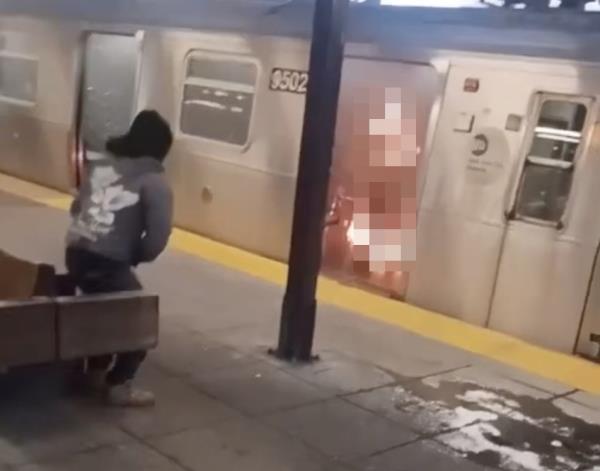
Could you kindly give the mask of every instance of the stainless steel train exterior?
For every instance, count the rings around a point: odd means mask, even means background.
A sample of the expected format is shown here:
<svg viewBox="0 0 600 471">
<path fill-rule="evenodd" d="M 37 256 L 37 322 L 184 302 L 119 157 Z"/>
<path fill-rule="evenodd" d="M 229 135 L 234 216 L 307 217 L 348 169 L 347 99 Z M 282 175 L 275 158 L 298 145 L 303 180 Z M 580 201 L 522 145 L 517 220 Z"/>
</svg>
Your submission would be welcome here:
<svg viewBox="0 0 600 471">
<path fill-rule="evenodd" d="M 365 112 L 365 102 L 355 97 L 397 87 L 414 105 L 413 119 L 418 156 L 416 199 L 418 214 L 417 259 L 415 268 L 400 284 L 393 275 L 370 273 L 361 280 L 413 303 L 479 325 L 489 327 L 559 351 L 594 354 L 590 333 L 600 332 L 600 276 L 596 258 L 600 240 L 600 129 L 597 125 L 600 90 L 600 54 L 592 44 L 597 43 L 596 19 L 573 14 L 565 20 L 511 12 L 451 12 L 377 8 L 356 6 L 351 12 L 341 94 L 332 188 L 341 186 L 352 192 L 352 157 L 362 150 L 354 146 L 355 119 Z M 138 108 L 156 108 L 170 120 L 177 136 L 167 169 L 176 195 L 176 224 L 219 241 L 280 260 L 287 258 L 307 73 L 311 4 L 301 1 L 285 4 L 214 2 L 169 2 L 169 8 L 153 3 L 115 0 L 88 8 L 66 0 L 55 1 L 51 11 L 46 2 L 3 0 L 0 11 L 0 171 L 63 190 L 75 188 L 80 160 L 96 158 L 106 136 L 122 131 Z M 326 255 L 333 250 L 349 251 L 345 237 L 325 242 L 326 269 L 336 264 Z"/>
</svg>

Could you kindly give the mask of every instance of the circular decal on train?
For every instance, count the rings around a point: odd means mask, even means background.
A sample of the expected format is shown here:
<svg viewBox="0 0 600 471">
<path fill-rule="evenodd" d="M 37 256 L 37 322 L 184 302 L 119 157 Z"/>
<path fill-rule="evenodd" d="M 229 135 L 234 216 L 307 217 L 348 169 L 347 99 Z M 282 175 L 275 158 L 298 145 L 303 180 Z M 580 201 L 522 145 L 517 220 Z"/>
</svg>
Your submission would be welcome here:
<svg viewBox="0 0 600 471">
<path fill-rule="evenodd" d="M 509 151 L 508 142 L 503 132 L 497 129 L 482 129 L 475 132 L 469 143 L 469 151 L 467 155 L 466 170 L 467 181 L 471 183 L 482 185 L 492 184 L 502 177 L 508 166 Z"/>
<path fill-rule="evenodd" d="M 472 147 L 472 154 L 479 157 L 483 155 L 487 152 L 489 144 L 487 137 L 483 134 L 477 134 L 473 140 Z"/>
</svg>

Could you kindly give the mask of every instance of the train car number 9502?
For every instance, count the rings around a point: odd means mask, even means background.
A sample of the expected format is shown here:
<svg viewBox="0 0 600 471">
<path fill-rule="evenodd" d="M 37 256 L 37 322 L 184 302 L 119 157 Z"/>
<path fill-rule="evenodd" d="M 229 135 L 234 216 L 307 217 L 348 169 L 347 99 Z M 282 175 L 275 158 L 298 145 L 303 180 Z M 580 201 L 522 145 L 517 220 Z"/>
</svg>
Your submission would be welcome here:
<svg viewBox="0 0 600 471">
<path fill-rule="evenodd" d="M 274 68 L 271 74 L 270 85 L 270 89 L 274 91 L 278 91 L 302 94 L 307 93 L 307 86 L 309 77 L 307 72 L 278 68 Z"/>
</svg>

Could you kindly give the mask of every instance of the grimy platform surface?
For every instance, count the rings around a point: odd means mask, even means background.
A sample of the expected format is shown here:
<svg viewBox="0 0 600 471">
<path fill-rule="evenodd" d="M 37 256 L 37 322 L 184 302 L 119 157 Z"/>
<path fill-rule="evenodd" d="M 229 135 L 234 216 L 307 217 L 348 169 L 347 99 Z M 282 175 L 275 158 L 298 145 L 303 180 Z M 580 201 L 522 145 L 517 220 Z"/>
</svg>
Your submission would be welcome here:
<svg viewBox="0 0 600 471">
<path fill-rule="evenodd" d="M 283 364 L 264 354 L 276 341 L 283 287 L 269 281 L 268 263 L 259 277 L 232 268 L 234 257 L 215 245 L 206 260 L 177 248 L 204 243 L 178 232 L 172 249 L 153 265 L 139 271 L 147 290 L 161 295 L 161 338 L 159 348 L 151 353 L 138 380 L 156 392 L 158 401 L 155 409 L 134 411 L 107 409 L 93 399 L 63 394 L 53 372 L 40 367 L 0 378 L 0 471 L 142 470 L 163 471 L 481 471 L 485 470 L 544 471 L 600 470 L 600 396 L 578 390 L 583 387 L 594 393 L 597 382 L 585 379 L 594 372 L 600 378 L 600 368 L 582 361 L 522 346 L 518 357 L 505 340 L 506 362 L 497 361 L 503 355 L 475 353 L 472 327 L 453 324 L 455 343 L 436 338 L 435 327 L 449 328 L 441 316 L 430 335 L 409 324 L 409 308 L 397 302 L 397 320 L 374 319 L 378 301 L 352 292 L 365 315 L 342 308 L 326 285 L 319 310 L 315 350 L 323 360 L 307 366 Z M 62 265 L 63 241 L 67 220 L 65 198 L 10 179 L 0 179 L 0 248 L 31 260 Z M 547 362 L 554 362 L 557 378 L 553 378 Z M 512 367 L 523 357 L 523 370 Z M 466 347 L 459 348 L 462 331 Z M 544 377 L 531 373 L 537 367 Z M 488 334 L 481 331 L 480 344 Z"/>
</svg>

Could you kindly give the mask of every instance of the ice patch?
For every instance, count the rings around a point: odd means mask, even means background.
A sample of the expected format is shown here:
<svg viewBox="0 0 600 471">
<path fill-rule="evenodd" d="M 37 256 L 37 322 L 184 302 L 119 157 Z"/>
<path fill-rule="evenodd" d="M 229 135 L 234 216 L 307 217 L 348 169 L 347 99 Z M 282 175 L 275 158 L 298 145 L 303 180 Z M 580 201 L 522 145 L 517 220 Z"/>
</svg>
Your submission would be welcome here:
<svg viewBox="0 0 600 471">
<path fill-rule="evenodd" d="M 578 462 L 559 455 L 559 456 L 556 457 L 556 461 L 568 467 L 572 470 L 577 470 L 581 469 L 581 466 Z"/>
<path fill-rule="evenodd" d="M 511 471 L 552 471 L 541 464 L 541 456 L 531 451 L 524 451 L 496 444 L 489 439 L 488 436 L 498 437 L 501 435 L 498 429 L 489 423 L 475 424 L 453 433 L 440 437 L 439 440 L 446 445 L 460 452 L 477 454 L 490 451 L 498 454 L 501 459 L 501 464 L 504 469 Z"/>
<path fill-rule="evenodd" d="M 484 411 L 476 411 L 467 409 L 463 407 L 458 407 L 453 410 L 448 412 L 447 416 L 444 418 L 444 422 L 452 429 L 461 428 L 467 425 L 480 421 L 494 421 L 498 419 L 498 415 L 496 414 Z"/>
<path fill-rule="evenodd" d="M 493 402 L 500 403 L 506 406 L 514 409 L 518 409 L 522 406 L 516 401 L 503 397 L 496 393 L 490 391 L 478 390 L 471 390 L 461 397 L 464 400 L 468 402 L 484 403 L 488 403 Z"/>
<path fill-rule="evenodd" d="M 456 397 L 465 402 L 475 404 L 484 409 L 512 419 L 521 422 L 540 428 L 551 428 L 556 433 L 564 437 L 571 437 L 574 432 L 571 428 L 565 427 L 558 428 L 555 426 L 557 419 L 553 418 L 535 419 L 526 415 L 520 411 L 521 407 L 518 402 L 501 396 L 495 392 L 480 390 L 470 390 L 464 394 Z"/>
<path fill-rule="evenodd" d="M 467 458 L 471 455 L 486 454 L 490 453 L 498 456 L 500 468 L 506 471 L 573 471 L 581 469 L 582 463 L 576 461 L 580 458 L 586 460 L 592 466 L 597 463 L 599 457 L 594 455 L 600 452 L 600 444 L 594 445 L 590 444 L 592 453 L 582 454 L 578 452 L 574 455 L 569 441 L 566 445 L 564 439 L 573 438 L 574 432 L 573 428 L 561 424 L 561 414 L 554 417 L 533 417 L 526 415 L 525 403 L 521 404 L 514 396 L 504 397 L 501 392 L 486 390 L 475 384 L 468 384 L 452 397 L 445 396 L 445 400 L 427 400 L 401 387 L 395 388 L 393 398 L 395 406 L 412 415 L 420 429 L 441 434 L 437 440 L 459 455 Z M 539 450 L 530 443 L 514 444 L 509 432 L 505 438 L 499 428 L 503 423 L 494 423 L 502 417 L 528 425 L 554 435 Z M 435 379 L 422 380 L 427 385 L 433 387 L 441 387 L 441 382 Z M 595 469 L 587 466 L 586 471 L 600 471 L 600 466 L 596 465 Z"/>
<path fill-rule="evenodd" d="M 439 389 L 440 385 L 440 377 L 429 377 L 431 378 L 426 378 L 422 380 L 423 385 L 424 384 L 435 389 Z"/>
<path fill-rule="evenodd" d="M 418 424 L 430 431 L 436 431 L 451 430 L 461 428 L 479 421 L 494 421 L 498 419 L 498 415 L 489 411 L 481 410 L 473 410 L 460 406 L 452 408 L 442 401 L 427 401 L 407 391 L 399 386 L 394 392 L 394 401 L 395 405 L 410 413 L 415 414 Z"/>
<path fill-rule="evenodd" d="M 453 409 L 449 409 L 433 411 L 424 411 L 419 419 L 419 424 L 431 431 L 446 431 L 455 430 L 482 421 L 494 421 L 498 419 L 498 415 L 484 411 L 471 410 L 463 407 L 457 407 Z"/>
</svg>

